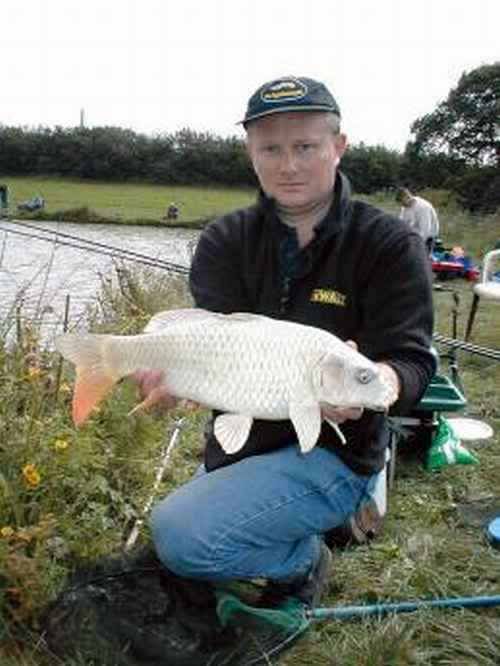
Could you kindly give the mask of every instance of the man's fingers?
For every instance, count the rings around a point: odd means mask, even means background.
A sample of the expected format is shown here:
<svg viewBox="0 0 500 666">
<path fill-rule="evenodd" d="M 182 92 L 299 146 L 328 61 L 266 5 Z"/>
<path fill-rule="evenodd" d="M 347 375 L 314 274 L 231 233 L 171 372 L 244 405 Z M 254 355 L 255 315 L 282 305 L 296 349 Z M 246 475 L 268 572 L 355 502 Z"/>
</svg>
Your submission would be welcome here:
<svg viewBox="0 0 500 666">
<path fill-rule="evenodd" d="M 388 364 L 384 362 L 379 362 L 377 365 L 379 369 L 380 375 L 390 394 L 388 402 L 389 406 L 396 402 L 399 396 L 401 389 L 401 383 L 398 375 L 394 369 Z"/>
<path fill-rule="evenodd" d="M 138 370 L 131 375 L 137 384 L 139 395 L 143 401 L 133 409 L 130 414 L 145 410 L 153 406 L 164 410 L 168 410 L 176 407 L 179 401 L 176 397 L 170 394 L 165 382 L 165 376 L 162 370 Z"/>
<path fill-rule="evenodd" d="M 178 400 L 170 394 L 168 392 L 166 388 L 161 386 L 157 386 L 148 393 L 141 403 L 140 403 L 129 412 L 129 416 L 135 413 L 147 410 L 152 407 L 159 407 L 163 409 L 172 409 L 177 405 Z"/>
<path fill-rule="evenodd" d="M 150 393 L 156 390 L 164 382 L 164 374 L 162 371 L 154 370 L 139 370 L 132 374 L 132 378 L 136 381 L 140 394 L 143 399 L 148 397 Z"/>
<path fill-rule="evenodd" d="M 200 403 L 188 399 L 184 399 L 180 401 L 179 406 L 180 407 L 187 410 L 188 411 L 195 411 L 201 407 Z"/>
<path fill-rule="evenodd" d="M 326 403 L 321 403 L 321 409 L 323 418 L 336 423 L 342 423 L 348 420 L 358 420 L 361 416 L 363 412 L 363 408 L 351 407 L 347 408 L 335 407 Z"/>
</svg>

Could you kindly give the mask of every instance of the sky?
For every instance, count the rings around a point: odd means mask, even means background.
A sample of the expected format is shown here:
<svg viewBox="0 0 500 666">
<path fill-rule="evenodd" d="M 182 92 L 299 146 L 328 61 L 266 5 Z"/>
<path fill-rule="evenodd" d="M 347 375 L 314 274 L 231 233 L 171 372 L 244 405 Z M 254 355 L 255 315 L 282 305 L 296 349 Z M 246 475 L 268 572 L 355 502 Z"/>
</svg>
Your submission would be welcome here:
<svg viewBox="0 0 500 666">
<path fill-rule="evenodd" d="M 342 110 L 343 126 L 351 144 L 381 145 L 401 151 L 411 137 L 410 126 L 419 116 L 432 112 L 457 84 L 462 73 L 500 60 L 500 0 L 479 0 L 461 3 L 456 0 L 41 0 L 2 0 L 0 7 L 0 124 L 33 127 L 72 127 L 79 124 L 82 108 L 86 127 L 113 125 L 148 134 L 173 133 L 185 127 L 222 136 L 245 135 L 237 122 L 243 117 L 248 98 L 262 83 L 283 76 L 307 76 L 326 82 Z"/>
</svg>

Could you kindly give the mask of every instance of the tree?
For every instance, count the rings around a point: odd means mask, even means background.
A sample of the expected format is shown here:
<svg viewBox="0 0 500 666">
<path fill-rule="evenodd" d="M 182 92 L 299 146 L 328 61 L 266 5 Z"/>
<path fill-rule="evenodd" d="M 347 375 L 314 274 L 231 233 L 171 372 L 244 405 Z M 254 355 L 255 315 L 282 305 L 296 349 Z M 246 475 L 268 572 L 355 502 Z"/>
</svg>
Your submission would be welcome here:
<svg viewBox="0 0 500 666">
<path fill-rule="evenodd" d="M 483 65 L 467 73 L 463 73 L 456 88 L 451 90 L 446 101 L 440 103 L 434 111 L 419 118 L 412 124 L 411 129 L 415 136 L 414 147 L 416 152 L 425 155 L 441 153 L 451 158 L 462 160 L 470 167 L 500 166 L 500 138 L 499 134 L 500 102 L 500 61 L 490 65 Z"/>
<path fill-rule="evenodd" d="M 342 163 L 342 169 L 348 176 L 353 186 L 354 191 L 358 193 L 370 194 L 381 190 L 393 188 L 398 185 L 400 179 L 401 157 L 399 153 L 379 145 L 375 146 L 366 146 L 363 142 L 358 145 L 351 146 L 344 156 Z"/>
</svg>

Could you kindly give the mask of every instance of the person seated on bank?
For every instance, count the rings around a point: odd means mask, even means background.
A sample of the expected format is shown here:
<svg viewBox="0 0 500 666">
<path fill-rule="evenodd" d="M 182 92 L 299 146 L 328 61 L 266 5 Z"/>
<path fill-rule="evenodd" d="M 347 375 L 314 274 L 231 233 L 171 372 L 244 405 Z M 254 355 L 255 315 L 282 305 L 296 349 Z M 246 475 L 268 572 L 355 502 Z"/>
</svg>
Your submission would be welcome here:
<svg viewBox="0 0 500 666">
<path fill-rule="evenodd" d="M 427 248 L 429 255 L 433 251 L 436 241 L 439 236 L 440 225 L 436 210 L 430 202 L 423 198 L 412 194 L 410 190 L 406 188 L 398 188 L 396 195 L 396 199 L 401 205 L 399 217 L 410 225 L 411 228 L 420 234 Z"/>
<path fill-rule="evenodd" d="M 166 213 L 166 219 L 169 220 L 176 220 L 178 219 L 179 211 L 179 207 L 173 202 L 171 202 L 168 207 Z"/>
<path fill-rule="evenodd" d="M 263 84 L 250 98 L 242 124 L 245 129 L 248 153 L 261 187 L 255 205 L 227 214 L 205 227 L 199 239 L 190 272 L 190 287 L 196 306 L 221 313 L 251 312 L 322 328 L 357 346 L 360 352 L 372 359 L 392 392 L 394 413 L 406 413 L 419 401 L 436 369 L 431 347 L 433 312 L 429 261 L 420 238 L 405 222 L 353 197 L 348 179 L 338 168 L 348 142 L 341 130 L 340 109 L 326 85 L 307 77 L 286 77 Z M 225 454 L 214 436 L 212 417 L 205 431 L 204 463 L 194 478 L 154 506 L 151 521 L 152 537 L 157 554 L 166 568 L 180 576 L 212 583 L 234 579 L 267 578 L 269 592 L 295 596 L 311 607 L 318 603 L 328 581 L 331 557 L 324 535 L 345 523 L 370 497 L 385 466 L 389 434 L 386 414 L 323 404 L 323 416 L 339 425 L 347 442 L 344 446 L 335 429 L 325 420 L 316 447 L 301 456 L 291 421 L 255 421 L 245 447 L 234 455 Z M 168 376 L 143 369 L 134 375 L 143 398 L 159 388 L 165 408 L 176 405 L 176 398 L 168 394 Z"/>
</svg>

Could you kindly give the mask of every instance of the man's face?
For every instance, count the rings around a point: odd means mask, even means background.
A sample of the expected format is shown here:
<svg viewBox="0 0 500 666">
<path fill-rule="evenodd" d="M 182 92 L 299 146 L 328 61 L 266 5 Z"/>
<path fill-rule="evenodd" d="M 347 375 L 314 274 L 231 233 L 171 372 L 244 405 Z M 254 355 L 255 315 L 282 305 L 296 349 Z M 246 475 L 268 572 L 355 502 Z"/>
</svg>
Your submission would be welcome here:
<svg viewBox="0 0 500 666">
<path fill-rule="evenodd" d="M 247 146 L 253 166 L 264 192 L 285 207 L 299 209 L 323 200 L 329 195 L 334 183 L 337 166 L 346 148 L 346 139 L 344 135 L 333 133 L 327 114 L 319 112 L 287 112 L 268 116 L 252 122 L 248 127 Z"/>
<path fill-rule="evenodd" d="M 402 192 L 400 196 L 400 202 L 403 207 L 409 207 L 412 203 L 413 202 L 413 198 L 410 194 L 406 192 Z"/>
</svg>

